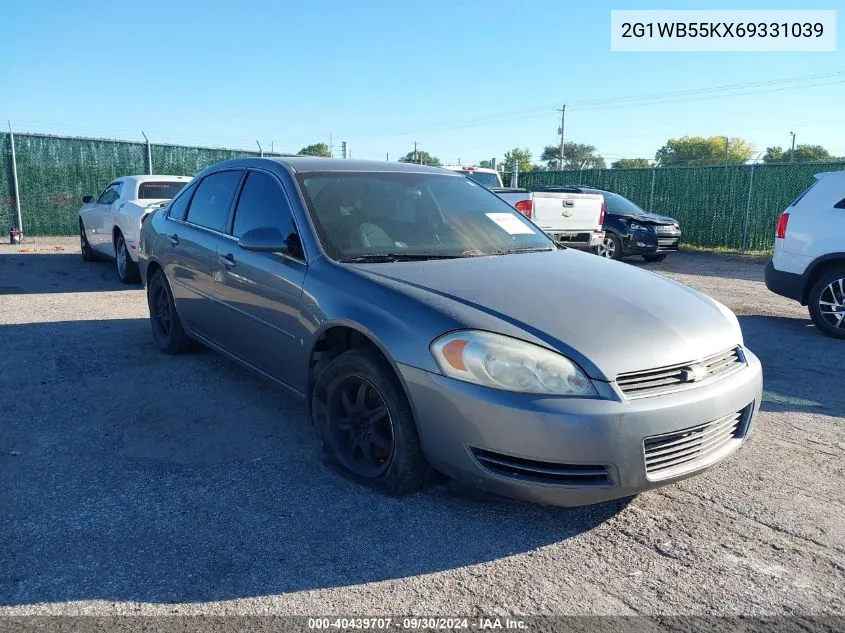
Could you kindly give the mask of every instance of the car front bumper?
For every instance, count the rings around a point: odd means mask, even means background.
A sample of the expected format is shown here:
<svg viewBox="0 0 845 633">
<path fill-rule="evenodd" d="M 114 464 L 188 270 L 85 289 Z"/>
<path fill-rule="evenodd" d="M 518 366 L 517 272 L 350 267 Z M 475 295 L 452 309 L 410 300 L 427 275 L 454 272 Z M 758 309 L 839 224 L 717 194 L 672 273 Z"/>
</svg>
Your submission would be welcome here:
<svg viewBox="0 0 845 633">
<path fill-rule="evenodd" d="M 405 365 L 398 365 L 413 407 L 424 452 L 434 467 L 457 479 L 506 496 L 549 505 L 583 505 L 629 496 L 700 473 L 738 449 L 748 435 L 762 399 L 762 368 L 757 358 L 745 349 L 747 366 L 707 384 L 663 395 L 626 399 L 613 383 L 596 383 L 601 399 L 561 398 L 499 391 L 467 383 Z M 741 413 L 742 417 L 735 436 L 729 437 L 716 453 L 662 474 L 647 470 L 644 443 L 646 439 L 673 433 L 673 441 L 686 442 L 685 435 L 676 433 Z"/>
<path fill-rule="evenodd" d="M 676 252 L 680 249 L 681 237 L 680 232 L 674 233 L 659 233 L 652 231 L 646 232 L 635 232 L 626 242 L 624 249 L 627 254 L 659 254 L 672 252 Z"/>
</svg>

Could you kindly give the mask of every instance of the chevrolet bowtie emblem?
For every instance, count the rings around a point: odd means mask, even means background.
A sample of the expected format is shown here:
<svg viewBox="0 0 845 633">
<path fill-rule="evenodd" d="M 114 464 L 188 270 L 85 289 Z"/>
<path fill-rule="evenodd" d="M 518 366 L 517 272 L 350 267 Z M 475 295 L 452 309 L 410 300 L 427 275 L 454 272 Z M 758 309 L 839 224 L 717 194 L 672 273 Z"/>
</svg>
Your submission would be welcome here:
<svg viewBox="0 0 845 633">
<path fill-rule="evenodd" d="M 703 379 L 707 376 L 708 372 L 706 366 L 699 366 L 695 367 L 687 368 L 683 370 L 684 382 L 695 382 L 699 381 Z"/>
</svg>

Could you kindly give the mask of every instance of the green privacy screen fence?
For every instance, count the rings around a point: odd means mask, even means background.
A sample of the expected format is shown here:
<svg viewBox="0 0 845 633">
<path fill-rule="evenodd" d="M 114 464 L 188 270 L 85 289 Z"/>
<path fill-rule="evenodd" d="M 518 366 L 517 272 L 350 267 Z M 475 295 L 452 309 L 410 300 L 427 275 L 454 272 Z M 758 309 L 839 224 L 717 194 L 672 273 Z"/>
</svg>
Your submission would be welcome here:
<svg viewBox="0 0 845 633">
<path fill-rule="evenodd" d="M 644 209 L 680 220 L 684 243 L 706 247 L 722 247 L 744 250 L 767 250 L 773 247 L 775 225 L 779 215 L 812 181 L 815 173 L 845 169 L 845 162 L 825 162 L 717 166 L 669 167 L 650 169 L 596 169 L 577 171 L 530 172 L 519 175 L 519 186 L 533 190 L 547 185 L 579 185 L 596 187 L 618 193 L 632 200 Z M 505 173 L 504 182 L 510 183 L 510 175 Z"/>
<path fill-rule="evenodd" d="M 519 185 L 531 189 L 549 185 L 587 185 L 614 191 L 657 213 L 674 217 L 681 222 L 685 243 L 707 247 L 723 247 L 748 250 L 771 249 L 777 217 L 800 192 L 812 183 L 814 173 L 845 169 L 845 163 L 809 163 L 587 170 L 573 171 L 531 172 L 519 175 Z M 121 175 L 142 174 L 148 171 L 147 148 L 145 143 L 98 139 L 60 137 L 32 134 L 14 134 L 23 229 L 26 235 L 71 235 L 77 232 L 76 214 L 82 195 L 99 193 L 113 178 Z M 260 155 L 256 151 L 150 144 L 153 173 L 190 176 L 209 165 L 226 159 Z M 0 133 L 0 230 L 5 232 L 15 224 L 15 205 L 9 133 Z M 509 174 L 503 178 L 509 184 Z"/>
<path fill-rule="evenodd" d="M 22 221 L 25 235 L 74 235 L 78 230 L 76 214 L 84 194 L 98 195 L 111 180 L 118 176 L 148 173 L 147 144 L 113 140 L 62 137 L 14 133 L 14 139 Z M 193 175 L 207 166 L 223 160 L 240 157 L 258 156 L 260 152 L 155 144 L 150 145 L 153 173 L 173 175 Z M 9 133 L 0 133 L 0 228 L 5 234 L 16 223 L 10 137 Z"/>
</svg>

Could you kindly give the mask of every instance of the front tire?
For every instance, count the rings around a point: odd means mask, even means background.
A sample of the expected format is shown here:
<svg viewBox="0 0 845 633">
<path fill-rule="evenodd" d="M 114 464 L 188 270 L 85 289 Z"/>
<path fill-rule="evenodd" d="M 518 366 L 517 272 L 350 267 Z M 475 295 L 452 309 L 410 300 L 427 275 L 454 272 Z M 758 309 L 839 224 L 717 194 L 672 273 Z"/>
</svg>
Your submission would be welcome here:
<svg viewBox="0 0 845 633">
<path fill-rule="evenodd" d="M 160 268 L 154 274 L 147 288 L 147 295 L 154 341 L 160 350 L 168 354 L 181 354 L 187 351 L 190 345 L 190 339 L 184 330 L 177 312 L 171 291 L 164 272 Z"/>
<path fill-rule="evenodd" d="M 138 265 L 131 259 L 125 239 L 121 233 L 118 233 L 115 245 L 115 260 L 118 277 L 122 284 L 135 284 L 140 282 L 140 275 Z"/>
<path fill-rule="evenodd" d="M 829 336 L 840 339 L 845 339 L 845 268 L 839 268 L 824 275 L 813 285 L 808 298 L 808 307 L 811 318 L 820 331 Z"/>
<path fill-rule="evenodd" d="M 623 251 L 622 242 L 619 236 L 612 232 L 608 231 L 602 241 L 596 250 L 596 254 L 607 259 L 612 259 L 618 261 L 623 259 Z"/>
<path fill-rule="evenodd" d="M 661 262 L 665 260 L 668 255 L 664 253 L 662 254 L 645 254 L 642 256 L 645 261 L 650 263 L 657 262 Z"/>
<path fill-rule="evenodd" d="M 354 479 L 389 495 L 402 495 L 421 489 L 430 481 L 432 473 L 423 453 L 409 402 L 391 367 L 380 353 L 370 349 L 353 349 L 340 354 L 327 365 L 317 380 L 312 396 L 312 418 L 318 434 L 323 440 L 325 457 L 329 463 L 340 468 Z"/>
<path fill-rule="evenodd" d="M 79 224 L 80 248 L 83 261 L 88 262 L 96 261 L 96 257 L 87 239 L 83 222 L 80 217 Z"/>
</svg>

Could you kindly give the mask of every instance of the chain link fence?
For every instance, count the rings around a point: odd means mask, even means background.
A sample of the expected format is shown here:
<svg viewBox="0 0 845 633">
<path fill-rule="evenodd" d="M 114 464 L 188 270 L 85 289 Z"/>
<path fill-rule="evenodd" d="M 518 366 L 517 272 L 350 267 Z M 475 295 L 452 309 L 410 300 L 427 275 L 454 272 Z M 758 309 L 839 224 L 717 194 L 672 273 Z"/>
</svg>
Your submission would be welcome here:
<svg viewBox="0 0 845 633">
<path fill-rule="evenodd" d="M 551 185 L 581 185 L 612 191 L 629 198 L 644 209 L 677 219 L 681 224 L 684 243 L 705 247 L 719 247 L 742 250 L 770 250 L 773 246 L 775 226 L 779 215 L 802 191 L 812 184 L 814 174 L 845 169 L 845 162 L 821 162 L 813 163 L 758 164 L 750 165 L 670 167 L 644 169 L 601 169 L 527 172 L 519 175 L 519 186 L 532 190 Z M 510 173 L 503 175 L 503 182 L 510 182 Z"/>
<path fill-rule="evenodd" d="M 649 169 L 595 169 L 576 171 L 542 171 L 519 174 L 519 185 L 533 190 L 550 185 L 584 185 L 610 190 L 629 198 L 645 209 L 675 218 L 681 222 L 685 243 L 705 247 L 721 247 L 744 250 L 767 250 L 772 248 L 777 217 L 801 191 L 811 184 L 815 173 L 845 169 L 845 162 L 669 167 Z M 116 176 L 148 173 L 147 144 L 140 142 L 27 134 L 15 134 L 14 139 L 23 229 L 26 235 L 71 235 L 77 232 L 77 213 L 82 195 L 96 195 Z M 257 151 L 171 145 L 152 143 L 149 148 L 153 173 L 192 176 L 209 165 L 232 158 L 259 156 Z M 10 134 L 0 132 L 0 228 L 4 231 L 17 224 L 12 167 Z M 510 174 L 505 173 L 502 180 L 509 184 Z"/>
<path fill-rule="evenodd" d="M 111 180 L 118 176 L 149 173 L 147 143 L 140 142 L 14 133 L 14 139 L 22 224 L 25 235 L 74 235 L 78 230 L 77 213 L 83 195 L 98 195 Z M 192 176 L 209 165 L 232 158 L 259 156 L 257 151 L 150 144 L 153 173 L 159 174 Z M 0 229 L 6 231 L 17 223 L 11 157 L 11 139 L 9 133 L 0 133 Z"/>
</svg>

